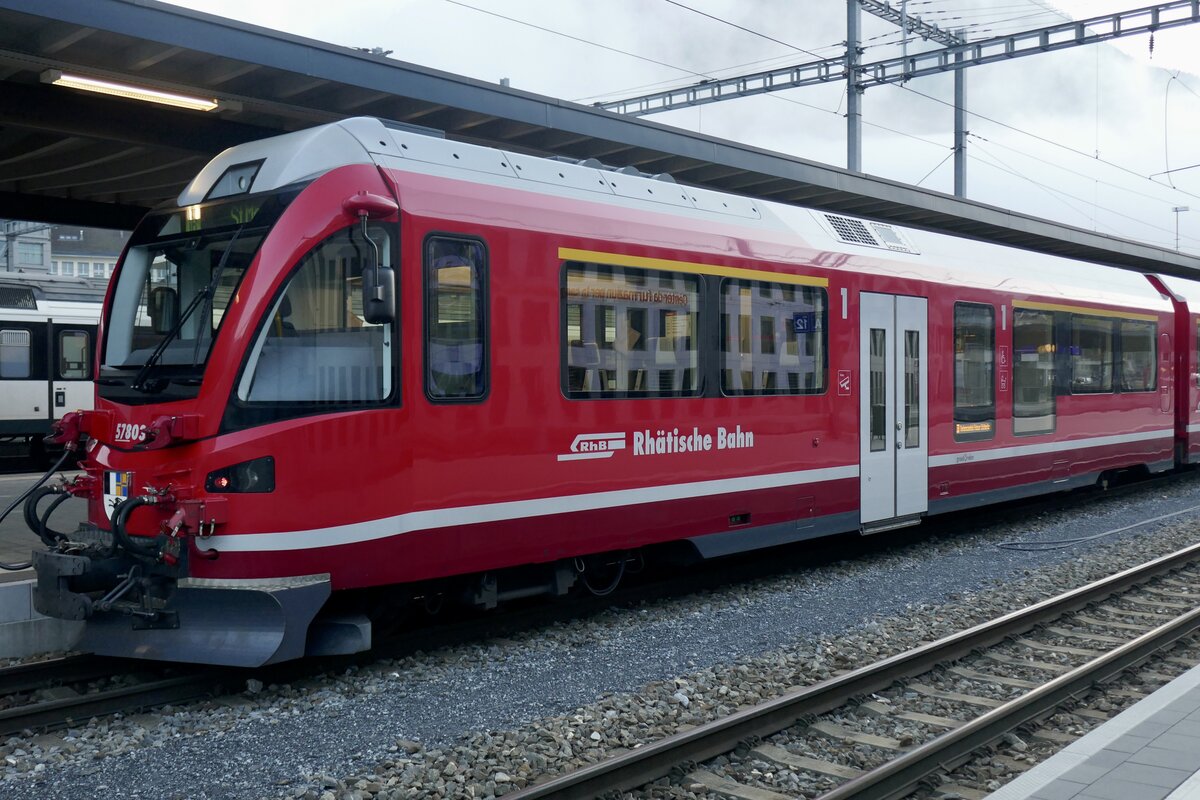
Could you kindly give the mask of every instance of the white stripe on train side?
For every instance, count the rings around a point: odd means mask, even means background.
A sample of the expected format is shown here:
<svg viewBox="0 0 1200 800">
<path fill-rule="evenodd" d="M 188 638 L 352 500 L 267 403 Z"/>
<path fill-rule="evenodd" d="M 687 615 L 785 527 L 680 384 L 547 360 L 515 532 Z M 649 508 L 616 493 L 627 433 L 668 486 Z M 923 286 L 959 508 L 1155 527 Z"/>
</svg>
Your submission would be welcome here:
<svg viewBox="0 0 1200 800">
<path fill-rule="evenodd" d="M 214 549 L 224 552 L 274 552 L 338 546 L 381 539 L 416 531 L 544 516 L 776 488 L 855 478 L 859 476 L 859 466 L 855 464 L 828 468 L 555 497 L 413 512 L 350 524 L 298 531 L 222 535 L 196 540 L 201 550 Z M 930 466 L 945 466 L 963 462 L 984 461 L 1173 437 L 1171 428 L 1152 431 L 946 454 L 930 457 Z"/>
</svg>

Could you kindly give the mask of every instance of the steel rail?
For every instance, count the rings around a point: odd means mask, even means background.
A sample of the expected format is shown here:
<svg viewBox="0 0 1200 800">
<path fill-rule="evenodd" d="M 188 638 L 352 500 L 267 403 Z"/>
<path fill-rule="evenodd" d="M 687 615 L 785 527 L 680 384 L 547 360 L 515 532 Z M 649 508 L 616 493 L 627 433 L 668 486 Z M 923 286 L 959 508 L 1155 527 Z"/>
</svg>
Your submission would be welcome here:
<svg viewBox="0 0 1200 800">
<path fill-rule="evenodd" d="M 196 699 L 216 692 L 232 678 L 232 672 L 216 671 L 211 673 L 192 673 L 114 689 L 16 707 L 0 711 L 0 736 L 14 735 L 28 729 L 36 730 L 63 727 L 73 721 L 82 721 L 95 717 L 149 706 L 162 705 Z"/>
<path fill-rule="evenodd" d="M 82 654 L 14 665 L 0 668 L 0 697 L 68 683 L 92 680 L 112 676 L 138 662 L 121 659 L 112 659 Z"/>
<path fill-rule="evenodd" d="M 1197 544 L 933 642 L 822 682 L 800 688 L 772 700 L 606 760 L 505 796 L 514 800 L 589 798 L 611 791 L 627 791 L 668 775 L 680 764 L 703 761 L 732 750 L 737 743 L 749 738 L 771 736 L 804 718 L 838 708 L 854 697 L 885 689 L 898 680 L 922 674 L 942 662 L 958 659 L 981 647 L 991 646 L 1007 637 L 1027 631 L 1039 623 L 1117 594 L 1162 574 L 1200 559 L 1200 544 Z"/>
<path fill-rule="evenodd" d="M 976 750 L 997 740 L 1013 729 L 1042 717 L 1063 703 L 1088 691 L 1200 628 L 1200 608 L 1196 608 L 1157 628 L 983 715 L 921 745 L 903 755 L 857 777 L 820 796 L 817 800 L 890 800 L 903 797 L 912 792 L 924 777 L 967 761 Z"/>
</svg>

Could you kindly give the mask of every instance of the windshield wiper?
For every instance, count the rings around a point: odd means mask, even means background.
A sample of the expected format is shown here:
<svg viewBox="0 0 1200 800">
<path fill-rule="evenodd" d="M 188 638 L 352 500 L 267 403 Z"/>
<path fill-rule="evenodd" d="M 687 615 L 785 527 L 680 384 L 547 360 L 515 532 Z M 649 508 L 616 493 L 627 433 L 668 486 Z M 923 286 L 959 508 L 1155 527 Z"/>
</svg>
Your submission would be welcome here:
<svg viewBox="0 0 1200 800">
<path fill-rule="evenodd" d="M 185 323 L 202 303 L 207 303 L 215 293 L 216 287 L 233 248 L 245 224 L 236 229 L 219 262 L 208 285 L 192 299 L 174 326 L 163 338 L 140 369 L 131 385 L 132 389 L 146 393 L 161 391 L 167 384 L 157 382 L 152 386 L 147 384 L 146 380 L 150 371 L 158 362 L 170 343 L 176 339 L 182 330 Z M 196 357 L 194 353 L 193 366 L 195 365 Z"/>
</svg>

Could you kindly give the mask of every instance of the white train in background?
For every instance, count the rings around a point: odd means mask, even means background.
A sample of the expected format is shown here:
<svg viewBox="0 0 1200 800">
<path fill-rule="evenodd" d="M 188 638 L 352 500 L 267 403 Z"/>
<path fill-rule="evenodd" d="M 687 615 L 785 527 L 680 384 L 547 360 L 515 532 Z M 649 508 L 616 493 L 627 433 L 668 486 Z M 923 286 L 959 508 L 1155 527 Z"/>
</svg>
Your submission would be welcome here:
<svg viewBox="0 0 1200 800">
<path fill-rule="evenodd" d="M 93 367 L 97 327 L 107 281 L 0 272 L 0 443 L 26 450 L 37 461 L 45 460 L 44 438 L 54 421 L 70 410 L 93 408 Z"/>
</svg>

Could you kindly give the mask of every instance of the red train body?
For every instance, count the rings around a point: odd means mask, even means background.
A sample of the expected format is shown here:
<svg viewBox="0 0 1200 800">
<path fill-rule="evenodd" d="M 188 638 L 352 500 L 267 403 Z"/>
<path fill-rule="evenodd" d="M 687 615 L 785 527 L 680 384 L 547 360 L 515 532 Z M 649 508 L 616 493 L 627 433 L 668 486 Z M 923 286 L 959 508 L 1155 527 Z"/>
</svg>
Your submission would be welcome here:
<svg viewBox="0 0 1200 800">
<path fill-rule="evenodd" d="M 91 528 L 37 555 L 39 610 L 88 622 L 83 646 L 108 654 L 250 665 L 367 646 L 370 625 L 328 599 L 349 590 L 457 579 L 478 603 L 570 587 L 586 557 L 684 541 L 705 558 L 845 531 L 876 532 L 916 522 L 930 514 L 1082 485 L 1122 468 L 1161 470 L 1200 458 L 1200 423 L 1194 285 L 952 237 L 679 186 L 664 180 L 475 147 L 358 119 L 234 148 L 220 155 L 187 187 L 176 208 L 153 212 L 134 235 L 107 298 L 98 356 L 96 410 L 69 419 L 62 438 L 86 441 L 85 477 L 68 489 L 89 499 Z"/>
</svg>

